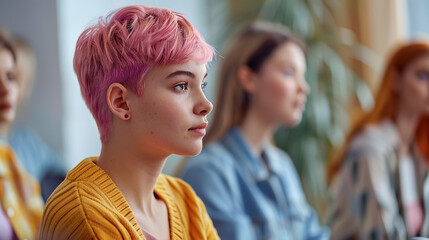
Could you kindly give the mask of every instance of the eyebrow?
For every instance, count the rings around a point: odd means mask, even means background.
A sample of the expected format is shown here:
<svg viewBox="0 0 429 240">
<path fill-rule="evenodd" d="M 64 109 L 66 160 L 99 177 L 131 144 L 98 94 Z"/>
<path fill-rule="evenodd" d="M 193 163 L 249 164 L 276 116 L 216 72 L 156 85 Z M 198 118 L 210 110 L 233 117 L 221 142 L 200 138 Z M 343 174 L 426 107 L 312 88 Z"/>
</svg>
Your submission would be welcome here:
<svg viewBox="0 0 429 240">
<path fill-rule="evenodd" d="M 187 76 L 191 78 L 195 78 L 195 74 L 189 71 L 185 71 L 179 70 L 180 71 L 176 71 L 170 74 L 165 78 L 169 79 L 167 78 L 172 78 L 178 76 L 183 75 Z M 207 73 L 206 72 L 203 78 L 204 80 L 207 76 Z"/>
</svg>

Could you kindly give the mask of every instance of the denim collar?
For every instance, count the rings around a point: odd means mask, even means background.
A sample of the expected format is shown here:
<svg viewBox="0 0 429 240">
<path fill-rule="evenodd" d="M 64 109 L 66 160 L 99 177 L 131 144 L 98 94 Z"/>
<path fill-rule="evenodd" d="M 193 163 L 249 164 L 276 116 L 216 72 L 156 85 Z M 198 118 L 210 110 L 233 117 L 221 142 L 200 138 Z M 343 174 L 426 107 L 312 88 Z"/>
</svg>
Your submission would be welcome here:
<svg viewBox="0 0 429 240">
<path fill-rule="evenodd" d="M 274 148 L 270 142 L 265 143 L 262 149 L 263 152 L 266 156 L 267 166 L 261 156 L 254 151 L 242 132 L 238 127 L 232 127 L 229 131 L 224 137 L 221 142 L 234 156 L 240 166 L 247 170 L 255 181 L 260 181 L 265 180 L 273 173 L 277 173 L 276 171 L 280 169 L 278 160 L 279 159 Z"/>
</svg>

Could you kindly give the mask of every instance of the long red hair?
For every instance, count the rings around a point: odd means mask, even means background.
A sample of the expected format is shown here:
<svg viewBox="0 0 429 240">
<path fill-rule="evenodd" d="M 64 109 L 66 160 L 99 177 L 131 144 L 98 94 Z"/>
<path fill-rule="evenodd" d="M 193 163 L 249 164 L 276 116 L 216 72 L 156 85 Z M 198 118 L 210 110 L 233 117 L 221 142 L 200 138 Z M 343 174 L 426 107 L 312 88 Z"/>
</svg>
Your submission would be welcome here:
<svg viewBox="0 0 429 240">
<path fill-rule="evenodd" d="M 415 59 L 425 54 L 429 54 L 429 43 L 421 42 L 415 42 L 400 46 L 393 54 L 390 58 L 386 67 L 380 88 L 375 99 L 375 105 L 371 112 L 367 113 L 352 129 L 348 136 L 344 145 L 340 150 L 338 155 L 331 162 L 328 167 L 328 182 L 331 182 L 341 167 L 350 143 L 357 133 L 363 130 L 367 125 L 377 123 L 384 119 L 390 119 L 395 122 L 395 117 L 398 99 L 397 98 L 394 91 L 394 84 L 397 74 L 399 74 Z M 415 140 L 426 161 L 429 163 L 429 115 L 423 115 L 419 120 L 415 135 Z"/>
</svg>

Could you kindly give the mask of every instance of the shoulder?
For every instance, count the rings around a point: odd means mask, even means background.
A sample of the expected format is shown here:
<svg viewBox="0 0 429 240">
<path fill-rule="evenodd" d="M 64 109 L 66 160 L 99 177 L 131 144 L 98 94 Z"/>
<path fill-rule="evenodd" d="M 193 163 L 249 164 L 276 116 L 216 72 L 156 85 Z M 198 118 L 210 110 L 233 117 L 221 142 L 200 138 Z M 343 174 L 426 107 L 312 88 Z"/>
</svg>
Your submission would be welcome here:
<svg viewBox="0 0 429 240">
<path fill-rule="evenodd" d="M 84 211 L 88 208 L 97 207 L 95 208 L 103 207 L 102 203 L 107 202 L 107 197 L 103 190 L 98 182 L 100 179 L 105 182 L 109 183 L 107 174 L 106 174 L 93 163 L 93 159 L 85 159 L 69 172 L 68 173 L 65 180 L 58 186 L 49 198 L 46 204 L 45 210 L 45 214 L 53 214 L 61 216 L 63 212 L 66 216 L 72 214 L 76 219 L 89 217 Z"/>
<path fill-rule="evenodd" d="M 379 173 L 387 171 L 392 171 L 396 168 L 397 162 L 396 149 L 398 145 L 399 138 L 395 128 L 392 123 L 386 121 L 377 124 L 368 126 L 353 138 L 344 155 L 344 165 L 343 167 L 355 173 L 365 171 L 378 171 Z"/>
<path fill-rule="evenodd" d="M 67 177 L 57 188 L 48 200 L 44 210 L 41 229 L 41 239 L 98 239 L 107 233 L 116 234 L 118 230 L 116 225 L 119 215 L 113 204 L 100 186 L 90 180 L 70 177 L 74 174 L 73 169 Z"/>
<path fill-rule="evenodd" d="M 221 189 L 228 189 L 228 186 L 235 185 L 242 173 L 242 169 L 230 151 L 221 144 L 217 142 L 215 142 L 204 148 L 202 152 L 198 155 L 189 159 L 186 164 L 179 177 L 190 184 L 195 190 L 200 197 L 202 193 L 216 192 Z"/>
<path fill-rule="evenodd" d="M 47 202 L 44 210 L 40 234 L 40 239 L 54 239 L 67 238 L 71 236 L 75 233 L 89 234 L 94 235 L 88 223 L 90 222 L 93 215 L 86 213 L 95 211 L 92 210 L 97 205 L 92 201 L 88 201 L 88 192 L 89 186 L 83 187 L 86 184 L 81 184 L 77 182 L 66 179 L 63 183 L 61 183 L 50 197 Z M 47 237 L 49 236 L 56 236 L 54 237 Z M 84 239 L 88 237 L 86 235 Z"/>
<path fill-rule="evenodd" d="M 59 222 L 65 221 L 64 216 L 73 216 L 74 220 L 86 221 L 86 218 L 91 217 L 91 215 L 86 214 L 86 210 L 92 208 L 102 208 L 104 203 L 107 201 L 107 197 L 97 183 L 98 179 L 103 179 L 103 175 L 97 167 L 92 161 L 91 159 L 85 159 L 68 173 L 65 180 L 58 186 L 49 198 L 45 206 L 44 217 L 50 217 L 55 219 Z"/>
<path fill-rule="evenodd" d="M 356 151 L 359 153 L 365 153 L 369 154 L 384 153 L 388 151 L 392 151 L 398 144 L 400 140 L 396 128 L 392 122 L 386 120 L 379 123 L 368 126 L 356 135 L 352 140 L 349 147 L 350 151 L 348 152 Z"/>
<path fill-rule="evenodd" d="M 391 122 L 385 121 L 374 125 L 370 125 L 353 138 L 347 151 L 344 157 L 344 163 L 338 175 L 332 185 L 334 190 L 342 188 L 342 191 L 357 191 L 357 186 L 364 187 L 359 191 L 366 191 L 370 188 L 383 189 L 389 188 L 388 183 L 390 178 L 389 176 L 393 173 L 397 166 L 396 146 L 399 139 L 395 128 Z"/>
<path fill-rule="evenodd" d="M 272 155 L 275 160 L 281 162 L 282 164 L 286 164 L 287 167 L 290 167 L 294 169 L 295 171 L 295 168 L 293 162 L 290 157 L 288 153 L 278 147 L 274 145 L 271 144 L 267 146 L 267 151 Z"/>
<path fill-rule="evenodd" d="M 27 126 L 18 125 L 14 125 L 13 127 L 12 125 L 11 137 L 15 137 L 17 138 L 24 137 L 39 138 L 39 137 L 34 130 Z"/>
<path fill-rule="evenodd" d="M 218 142 L 214 142 L 203 148 L 202 152 L 196 156 L 192 157 L 188 159 L 184 168 L 182 171 L 181 176 L 185 176 L 192 173 L 196 171 L 209 171 L 222 172 L 234 169 L 236 162 L 231 152 Z"/>
<path fill-rule="evenodd" d="M 273 145 L 271 145 L 266 148 L 267 154 L 269 154 L 270 162 L 272 170 L 279 178 L 283 183 L 289 190 L 288 196 L 297 199 L 301 199 L 305 198 L 302 188 L 301 181 L 295 166 L 291 158 L 286 152 L 279 148 Z"/>
<path fill-rule="evenodd" d="M 45 146 L 44 142 L 36 132 L 32 129 L 28 127 L 24 126 L 13 126 L 12 129 L 9 139 L 10 144 L 14 147 L 23 147 L 24 145 L 28 148 L 29 147 L 34 147 Z"/>
<path fill-rule="evenodd" d="M 279 177 L 280 177 L 287 180 L 288 181 L 293 181 L 294 184 L 297 180 L 299 183 L 299 177 L 297 171 L 293 162 L 289 155 L 283 150 L 274 145 L 270 144 L 265 147 L 265 152 L 267 155 L 269 159 L 271 169 L 275 172 L 278 173 Z"/>
</svg>

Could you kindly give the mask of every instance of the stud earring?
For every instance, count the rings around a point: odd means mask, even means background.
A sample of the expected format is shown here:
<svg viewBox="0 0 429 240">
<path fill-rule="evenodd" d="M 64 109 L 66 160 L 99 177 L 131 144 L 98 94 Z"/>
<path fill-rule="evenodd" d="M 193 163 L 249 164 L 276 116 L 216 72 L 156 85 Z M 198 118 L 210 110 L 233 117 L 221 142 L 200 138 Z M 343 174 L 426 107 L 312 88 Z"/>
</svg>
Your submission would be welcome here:
<svg viewBox="0 0 429 240">
<path fill-rule="evenodd" d="M 128 119 L 129 117 L 128 113 L 127 115 L 126 113 L 124 116 L 125 119 Z"/>
</svg>

